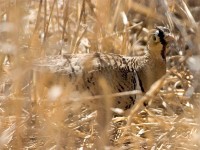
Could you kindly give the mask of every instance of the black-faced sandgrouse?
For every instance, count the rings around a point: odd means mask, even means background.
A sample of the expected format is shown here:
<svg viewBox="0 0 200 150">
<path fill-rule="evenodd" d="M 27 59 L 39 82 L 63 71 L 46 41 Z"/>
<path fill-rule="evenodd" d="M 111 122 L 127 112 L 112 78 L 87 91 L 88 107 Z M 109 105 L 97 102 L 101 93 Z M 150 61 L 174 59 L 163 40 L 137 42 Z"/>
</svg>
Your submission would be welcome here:
<svg viewBox="0 0 200 150">
<path fill-rule="evenodd" d="M 70 83 L 74 87 L 73 91 L 83 92 L 86 91 L 93 96 L 102 94 L 102 88 L 99 84 L 99 79 L 103 77 L 106 83 L 110 88 L 112 93 L 116 93 L 135 90 L 138 86 L 143 93 L 148 91 L 153 83 L 163 76 L 166 72 L 166 50 L 167 46 L 173 38 L 170 32 L 167 28 L 159 26 L 149 31 L 148 40 L 146 48 L 146 53 L 142 56 L 134 56 L 134 57 L 119 55 L 111 53 L 100 53 L 100 52 L 84 54 L 74 54 L 54 56 L 50 56 L 37 60 L 36 64 L 36 72 L 50 72 L 55 75 L 52 79 L 55 84 L 61 83 L 65 86 Z M 135 102 L 135 96 L 133 95 L 126 96 L 116 97 L 113 102 L 113 108 L 119 108 L 125 110 L 129 109 Z M 62 79 L 62 81 L 60 83 L 58 79 Z"/>
</svg>

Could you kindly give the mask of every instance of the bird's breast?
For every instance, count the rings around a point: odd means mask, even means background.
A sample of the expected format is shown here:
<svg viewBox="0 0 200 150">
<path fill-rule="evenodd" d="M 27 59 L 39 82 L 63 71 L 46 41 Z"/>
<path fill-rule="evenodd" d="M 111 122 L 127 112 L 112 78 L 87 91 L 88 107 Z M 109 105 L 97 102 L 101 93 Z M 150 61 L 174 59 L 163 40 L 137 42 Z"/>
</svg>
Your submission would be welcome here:
<svg viewBox="0 0 200 150">
<path fill-rule="evenodd" d="M 141 82 L 141 85 L 144 90 L 144 92 L 146 92 L 150 89 L 151 85 L 163 76 L 166 72 L 166 65 L 164 61 L 156 60 L 158 61 L 151 61 L 153 60 L 150 61 L 142 68 L 138 71 L 138 76 Z"/>
</svg>

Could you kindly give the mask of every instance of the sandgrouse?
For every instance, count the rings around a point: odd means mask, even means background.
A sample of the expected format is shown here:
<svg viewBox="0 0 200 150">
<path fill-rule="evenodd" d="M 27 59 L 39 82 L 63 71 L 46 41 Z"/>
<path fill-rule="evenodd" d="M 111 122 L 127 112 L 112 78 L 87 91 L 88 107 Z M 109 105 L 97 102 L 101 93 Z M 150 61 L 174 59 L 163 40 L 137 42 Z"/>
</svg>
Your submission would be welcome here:
<svg viewBox="0 0 200 150">
<path fill-rule="evenodd" d="M 166 49 L 168 44 L 173 38 L 170 32 L 167 28 L 159 26 L 149 32 L 147 45 L 146 49 L 146 53 L 142 56 L 136 56 L 132 57 L 109 53 L 98 53 L 100 52 L 85 54 L 74 54 L 54 56 L 48 56 L 44 58 L 37 60 L 36 71 L 39 72 L 51 72 L 54 77 L 51 82 L 55 82 L 62 78 L 62 84 L 65 86 L 70 83 L 74 87 L 74 91 L 82 92 L 86 91 L 93 96 L 97 95 L 101 95 L 101 88 L 98 83 L 99 78 L 104 78 L 107 84 L 110 88 L 113 93 L 117 93 L 127 91 L 131 91 L 136 89 L 138 86 L 143 93 L 147 92 L 153 83 L 163 76 L 166 72 Z M 128 96 L 116 97 L 113 103 L 113 108 L 120 108 L 126 110 L 130 108 L 135 102 L 135 95 L 130 95 Z"/>
</svg>

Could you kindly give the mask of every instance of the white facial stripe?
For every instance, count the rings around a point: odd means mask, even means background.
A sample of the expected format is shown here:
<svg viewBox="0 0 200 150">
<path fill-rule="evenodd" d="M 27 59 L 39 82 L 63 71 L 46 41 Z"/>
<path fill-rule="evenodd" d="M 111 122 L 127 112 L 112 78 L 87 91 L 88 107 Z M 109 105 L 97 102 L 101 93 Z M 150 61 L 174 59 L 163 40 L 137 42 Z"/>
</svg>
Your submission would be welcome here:
<svg viewBox="0 0 200 150">
<path fill-rule="evenodd" d="M 155 33 L 157 36 L 159 33 L 159 31 L 157 29 Z"/>
</svg>

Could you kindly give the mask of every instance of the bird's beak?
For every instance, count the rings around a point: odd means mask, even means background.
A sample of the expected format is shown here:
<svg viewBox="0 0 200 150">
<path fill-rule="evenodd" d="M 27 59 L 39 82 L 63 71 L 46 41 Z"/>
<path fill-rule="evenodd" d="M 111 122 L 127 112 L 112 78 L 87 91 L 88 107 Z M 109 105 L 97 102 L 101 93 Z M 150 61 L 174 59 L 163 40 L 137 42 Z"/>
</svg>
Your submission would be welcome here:
<svg viewBox="0 0 200 150">
<path fill-rule="evenodd" d="M 164 39 L 167 41 L 165 42 L 170 42 L 175 41 L 175 39 L 174 35 L 173 35 L 170 33 L 164 36 L 166 37 Z"/>
</svg>

